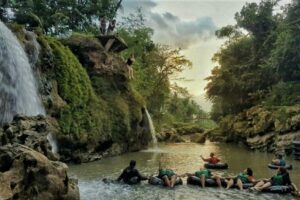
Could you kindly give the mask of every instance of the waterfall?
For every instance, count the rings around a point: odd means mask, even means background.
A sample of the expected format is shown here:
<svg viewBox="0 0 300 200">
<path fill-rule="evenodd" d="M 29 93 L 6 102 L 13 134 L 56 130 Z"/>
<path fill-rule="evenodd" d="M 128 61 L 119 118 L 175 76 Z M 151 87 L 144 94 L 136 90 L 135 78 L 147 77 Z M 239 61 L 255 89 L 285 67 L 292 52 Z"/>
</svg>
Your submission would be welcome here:
<svg viewBox="0 0 300 200">
<path fill-rule="evenodd" d="M 53 138 L 53 134 L 49 133 L 47 136 L 47 139 L 51 146 L 51 149 L 52 153 L 57 154 L 58 152 L 58 146 L 56 141 L 54 137 Z"/>
<path fill-rule="evenodd" d="M 36 81 L 30 64 L 26 54 L 24 50 L 15 35 L 0 21 L 0 113 L 1 111 L 0 120 L 0 124 L 12 121 L 14 115 L 19 114 L 23 114 L 29 116 L 34 116 L 40 114 L 45 115 L 45 111 L 39 98 L 37 91 Z"/>
<path fill-rule="evenodd" d="M 157 140 L 156 136 L 155 127 L 154 127 L 152 119 L 147 109 L 145 109 L 145 111 L 149 127 L 149 130 L 152 136 L 152 140 L 153 144 L 157 144 Z"/>
</svg>

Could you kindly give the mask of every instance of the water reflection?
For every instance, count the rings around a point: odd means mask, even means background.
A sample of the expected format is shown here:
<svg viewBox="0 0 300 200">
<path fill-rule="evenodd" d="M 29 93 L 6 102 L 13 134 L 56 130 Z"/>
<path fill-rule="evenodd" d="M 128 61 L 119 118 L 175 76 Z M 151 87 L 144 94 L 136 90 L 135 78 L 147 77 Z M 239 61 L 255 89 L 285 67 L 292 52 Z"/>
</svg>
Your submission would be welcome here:
<svg viewBox="0 0 300 200">
<path fill-rule="evenodd" d="M 156 148 L 149 149 L 141 152 L 131 153 L 116 157 L 107 159 L 97 162 L 79 165 L 70 167 L 71 173 L 79 178 L 79 184 L 82 199 L 86 200 L 97 199 L 95 200 L 124 199 L 152 199 L 200 199 L 205 200 L 224 199 L 228 200 L 235 199 L 257 199 L 261 200 L 268 199 L 294 199 L 289 195 L 282 195 L 260 194 L 250 193 L 246 191 L 242 192 L 235 190 L 225 191 L 227 190 L 219 190 L 212 188 L 203 189 L 196 186 L 189 186 L 185 184 L 178 187 L 174 190 L 167 189 L 149 185 L 145 183 L 134 187 L 120 184 L 104 184 L 101 180 L 105 177 L 116 179 L 124 167 L 128 165 L 129 161 L 134 158 L 137 162 L 137 166 L 142 173 L 149 175 L 156 174 L 158 169 L 158 164 L 161 160 L 164 166 L 174 169 L 179 174 L 197 171 L 203 164 L 200 158 L 201 154 L 207 156 L 211 152 L 215 152 L 223 161 L 229 163 L 229 169 L 226 171 L 218 171 L 217 173 L 224 176 L 237 174 L 242 170 L 247 167 L 253 168 L 256 178 L 270 177 L 276 171 L 266 168 L 269 161 L 273 158 L 272 154 L 252 152 L 236 146 L 223 144 L 208 143 L 204 145 L 200 145 L 191 143 L 185 143 L 181 144 L 161 144 Z M 290 173 L 292 179 L 298 186 L 300 183 L 299 168 L 300 162 L 287 158 L 288 163 L 293 164 L 294 168 Z"/>
</svg>

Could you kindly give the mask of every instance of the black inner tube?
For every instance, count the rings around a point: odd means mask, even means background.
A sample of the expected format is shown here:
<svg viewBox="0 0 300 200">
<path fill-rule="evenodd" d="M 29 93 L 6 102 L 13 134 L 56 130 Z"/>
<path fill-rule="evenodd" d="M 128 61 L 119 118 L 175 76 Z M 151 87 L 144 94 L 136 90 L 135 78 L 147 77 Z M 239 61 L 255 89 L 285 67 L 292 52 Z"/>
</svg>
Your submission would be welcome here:
<svg viewBox="0 0 300 200">
<path fill-rule="evenodd" d="M 228 164 L 227 163 L 223 163 L 213 164 L 207 163 L 203 165 L 205 166 L 204 167 L 208 169 L 228 169 Z"/>
</svg>

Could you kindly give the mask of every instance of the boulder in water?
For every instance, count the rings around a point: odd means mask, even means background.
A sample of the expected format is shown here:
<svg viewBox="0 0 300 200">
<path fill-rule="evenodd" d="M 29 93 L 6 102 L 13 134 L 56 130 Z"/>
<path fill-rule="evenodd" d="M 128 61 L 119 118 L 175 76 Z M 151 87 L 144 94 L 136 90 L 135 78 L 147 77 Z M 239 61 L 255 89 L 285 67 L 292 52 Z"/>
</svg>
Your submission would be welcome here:
<svg viewBox="0 0 300 200">
<path fill-rule="evenodd" d="M 67 174 L 68 167 L 64 163 L 48 160 L 44 155 L 25 146 L 17 144 L 11 144 L 0 147 L 0 162 L 1 160 L 0 169 L 0 199 L 6 200 L 11 199 L 45 199 L 50 200 L 54 199 L 67 200 L 79 200 L 79 190 L 77 184 L 77 180 L 70 178 Z"/>
</svg>

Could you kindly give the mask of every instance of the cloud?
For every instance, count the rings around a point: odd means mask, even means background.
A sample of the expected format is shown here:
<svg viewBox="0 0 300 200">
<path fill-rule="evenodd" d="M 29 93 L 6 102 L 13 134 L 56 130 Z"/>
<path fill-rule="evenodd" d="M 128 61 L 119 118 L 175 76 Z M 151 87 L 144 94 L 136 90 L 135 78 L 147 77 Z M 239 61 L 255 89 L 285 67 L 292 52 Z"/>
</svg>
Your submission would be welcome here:
<svg viewBox="0 0 300 200">
<path fill-rule="evenodd" d="M 168 22 L 164 19 L 163 15 L 156 13 L 151 13 L 153 12 L 149 13 L 150 15 L 150 17 L 149 18 L 154 21 L 157 26 L 158 30 L 157 28 L 157 31 L 160 29 L 165 29 L 169 28 L 169 26 Z"/>
<path fill-rule="evenodd" d="M 185 49 L 196 42 L 200 40 L 206 40 L 213 37 L 214 33 L 217 28 L 212 18 L 207 16 L 203 17 L 190 21 L 185 21 L 177 16 L 170 12 L 157 12 L 156 9 L 158 5 L 157 3 L 151 0 L 134 0 L 130 1 L 124 1 L 124 5 L 125 15 L 134 12 L 137 8 L 141 8 L 144 15 L 146 19 L 146 25 L 150 27 L 154 30 L 154 40 L 157 42 L 168 45 Z"/>
<path fill-rule="evenodd" d="M 179 17 L 176 16 L 169 12 L 165 12 L 163 15 L 163 17 L 167 20 L 171 21 L 176 22 L 180 20 Z"/>
</svg>

